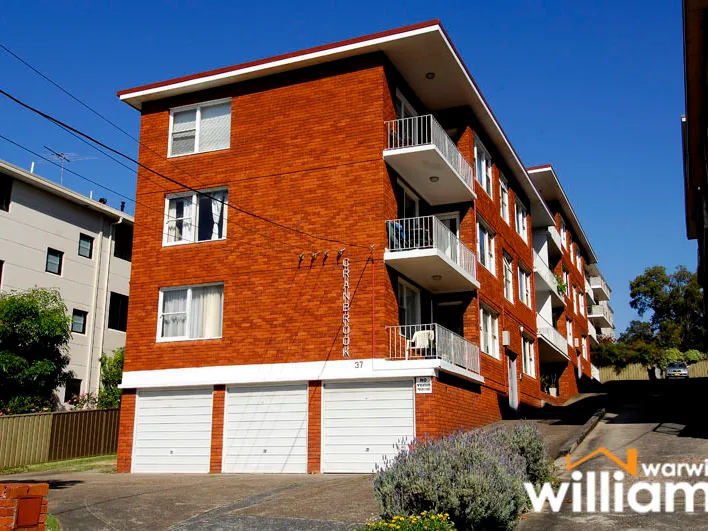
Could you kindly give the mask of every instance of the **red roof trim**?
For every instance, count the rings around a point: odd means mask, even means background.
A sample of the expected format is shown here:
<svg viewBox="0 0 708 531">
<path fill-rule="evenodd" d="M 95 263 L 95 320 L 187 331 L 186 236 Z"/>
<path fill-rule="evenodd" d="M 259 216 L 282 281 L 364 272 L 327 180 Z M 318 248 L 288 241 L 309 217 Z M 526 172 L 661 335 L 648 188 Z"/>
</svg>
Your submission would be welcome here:
<svg viewBox="0 0 708 531">
<path fill-rule="evenodd" d="M 527 168 L 527 171 L 543 169 L 548 169 L 552 168 L 552 164 L 544 164 L 542 165 L 541 165 L 530 167 Z"/>
<path fill-rule="evenodd" d="M 354 38 L 284 54 L 231 66 L 211 70 L 195 74 L 189 75 L 118 91 L 117 96 L 121 96 L 133 93 L 193 80 L 269 63 L 349 45 L 407 32 L 427 27 L 438 25 L 442 27 L 438 18 L 428 21 L 368 35 Z"/>
</svg>

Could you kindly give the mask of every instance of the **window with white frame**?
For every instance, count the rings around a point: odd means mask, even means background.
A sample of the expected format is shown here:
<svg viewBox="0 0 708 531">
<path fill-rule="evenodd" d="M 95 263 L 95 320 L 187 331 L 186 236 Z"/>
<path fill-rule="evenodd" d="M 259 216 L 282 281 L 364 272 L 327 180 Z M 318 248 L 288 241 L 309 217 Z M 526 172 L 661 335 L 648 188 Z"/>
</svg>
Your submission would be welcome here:
<svg viewBox="0 0 708 531">
<path fill-rule="evenodd" d="M 570 291 L 570 295 L 572 299 L 574 313 L 577 313 L 577 289 L 574 285 Z"/>
<path fill-rule="evenodd" d="M 588 355 L 587 346 L 587 338 L 588 337 L 584 336 L 582 338 L 582 357 L 586 359 L 587 359 Z"/>
<path fill-rule="evenodd" d="M 578 252 L 577 262 L 577 266 L 580 273 L 583 273 L 583 257 Z"/>
<path fill-rule="evenodd" d="M 513 265 L 512 258 L 508 254 L 504 253 L 503 258 L 504 272 L 503 270 L 504 290 L 504 294 L 506 299 L 512 302 L 514 301 L 513 288 Z"/>
<path fill-rule="evenodd" d="M 524 335 L 522 335 L 522 365 L 523 373 L 529 376 L 535 377 L 535 366 L 534 355 L 535 345 L 533 340 L 528 338 Z"/>
<path fill-rule="evenodd" d="M 492 187 L 492 162 L 489 154 L 479 140 L 475 140 L 475 167 L 476 177 L 478 181 L 490 197 L 493 195 Z"/>
<path fill-rule="evenodd" d="M 170 112 L 170 139 L 168 156 L 172 157 L 197 153 L 226 149 L 230 147 L 231 118 L 231 100 L 222 100 L 173 109 Z"/>
<path fill-rule="evenodd" d="M 208 285 L 170 288 L 160 289 L 158 324 L 158 340 L 165 341 L 185 339 L 207 339 L 220 338 L 222 333 L 223 309 L 223 284 L 212 284 Z"/>
<path fill-rule="evenodd" d="M 165 228 L 163 238 L 163 245 L 189 243 L 224 239 L 226 235 L 227 204 L 228 194 L 226 189 L 193 192 L 167 196 L 166 206 Z"/>
<path fill-rule="evenodd" d="M 524 205 L 517 199 L 515 204 L 516 210 L 516 230 L 517 232 L 526 243 L 527 241 L 528 234 L 527 219 L 527 211 Z"/>
<path fill-rule="evenodd" d="M 531 274 L 519 265 L 518 270 L 519 294 L 519 299 L 525 304 L 530 307 L 531 305 Z"/>
<path fill-rule="evenodd" d="M 500 173 L 500 214 L 503 220 L 508 224 L 510 220 L 509 209 L 509 187 L 507 179 Z"/>
<path fill-rule="evenodd" d="M 499 347 L 498 326 L 498 315 L 484 306 L 480 306 L 481 334 L 481 348 L 482 352 L 499 359 L 500 355 Z"/>
<path fill-rule="evenodd" d="M 576 252 L 575 245 L 572 241 L 572 237 L 570 240 L 570 257 L 571 263 L 575 265 L 576 261 Z"/>
<path fill-rule="evenodd" d="M 568 341 L 569 346 L 573 347 L 573 330 L 572 321 L 570 317 L 571 316 L 566 315 L 567 338 L 567 343 Z"/>
<path fill-rule="evenodd" d="M 562 269 L 562 280 L 565 287 L 565 293 L 568 297 L 569 296 L 571 295 L 570 290 L 569 278 L 569 274 L 567 270 L 564 266 Z"/>
<path fill-rule="evenodd" d="M 494 240 L 494 235 L 486 224 L 479 220 L 477 221 L 477 231 L 478 235 L 477 242 L 477 252 L 480 263 L 493 274 L 495 274 L 495 263 Z"/>
<path fill-rule="evenodd" d="M 421 325 L 421 315 L 420 292 L 417 288 L 399 278 L 398 281 L 398 295 L 399 317 L 399 325 L 404 326 Z"/>
<path fill-rule="evenodd" d="M 568 235 L 566 225 L 562 217 L 559 218 L 560 233 L 562 245 L 563 248 L 567 248 L 567 243 Z"/>
</svg>

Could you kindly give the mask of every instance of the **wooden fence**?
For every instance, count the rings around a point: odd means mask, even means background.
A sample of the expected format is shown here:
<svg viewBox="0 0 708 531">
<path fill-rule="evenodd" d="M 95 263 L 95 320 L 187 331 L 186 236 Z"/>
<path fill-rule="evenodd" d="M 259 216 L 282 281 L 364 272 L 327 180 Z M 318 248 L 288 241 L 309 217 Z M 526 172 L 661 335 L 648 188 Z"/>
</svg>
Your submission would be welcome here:
<svg viewBox="0 0 708 531">
<path fill-rule="evenodd" d="M 621 380 L 649 380 L 648 370 L 640 364 L 631 364 L 624 368 L 618 374 L 613 367 L 601 367 L 600 372 L 601 382 Z M 705 360 L 689 365 L 689 376 L 693 378 L 704 377 L 708 377 L 708 360 Z"/>
<path fill-rule="evenodd" d="M 119 409 L 106 409 L 4 416 L 0 418 L 0 469 L 57 460 L 104 455 L 116 452 L 117 446 L 119 414 Z"/>
</svg>

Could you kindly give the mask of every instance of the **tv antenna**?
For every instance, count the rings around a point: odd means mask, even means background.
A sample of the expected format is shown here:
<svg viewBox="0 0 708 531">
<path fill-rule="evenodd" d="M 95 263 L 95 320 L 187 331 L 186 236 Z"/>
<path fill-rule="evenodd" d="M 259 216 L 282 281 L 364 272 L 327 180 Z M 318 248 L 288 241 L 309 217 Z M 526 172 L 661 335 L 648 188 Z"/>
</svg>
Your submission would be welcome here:
<svg viewBox="0 0 708 531">
<path fill-rule="evenodd" d="M 66 163 L 77 161 L 86 160 L 92 160 L 97 158 L 95 157 L 85 156 L 81 156 L 76 153 L 60 152 L 53 149 L 45 145 L 44 147 L 52 153 L 47 157 L 54 160 L 60 162 L 61 169 L 60 172 L 60 184 L 63 185 L 63 181 L 64 167 Z"/>
</svg>

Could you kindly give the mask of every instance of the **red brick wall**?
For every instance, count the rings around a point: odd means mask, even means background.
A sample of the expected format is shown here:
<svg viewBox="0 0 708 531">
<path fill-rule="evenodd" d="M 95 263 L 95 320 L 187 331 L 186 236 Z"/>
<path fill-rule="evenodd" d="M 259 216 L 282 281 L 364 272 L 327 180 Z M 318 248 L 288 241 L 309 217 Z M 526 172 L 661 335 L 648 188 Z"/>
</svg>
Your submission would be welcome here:
<svg viewBox="0 0 708 531">
<path fill-rule="evenodd" d="M 226 392 L 224 385 L 215 385 L 213 393 L 212 427 L 211 440 L 210 469 L 210 473 L 220 473 L 222 469 L 223 443 L 224 431 L 225 398 Z"/>
<path fill-rule="evenodd" d="M 45 483 L 11 483 L 7 484 L 0 484 L 0 531 L 8 531 L 18 529 L 26 531 L 44 531 L 47 515 L 49 485 Z"/>
<path fill-rule="evenodd" d="M 308 392 L 309 397 L 308 404 L 308 457 L 307 472 L 311 474 L 320 472 L 321 468 L 321 445 L 322 393 L 322 381 L 309 381 Z"/>
<path fill-rule="evenodd" d="M 422 437 L 443 435 L 460 430 L 466 430 L 482 426 L 502 419 L 500 400 L 505 403 L 507 398 L 486 387 L 474 384 L 452 376 L 444 376 L 440 378 L 433 378 L 433 394 L 415 394 L 416 437 Z"/>
<path fill-rule="evenodd" d="M 131 468 L 133 441 L 133 436 L 135 417 L 136 399 L 137 397 L 135 389 L 125 389 L 122 394 L 119 424 L 119 432 L 117 452 L 117 472 L 130 472 Z"/>
</svg>

